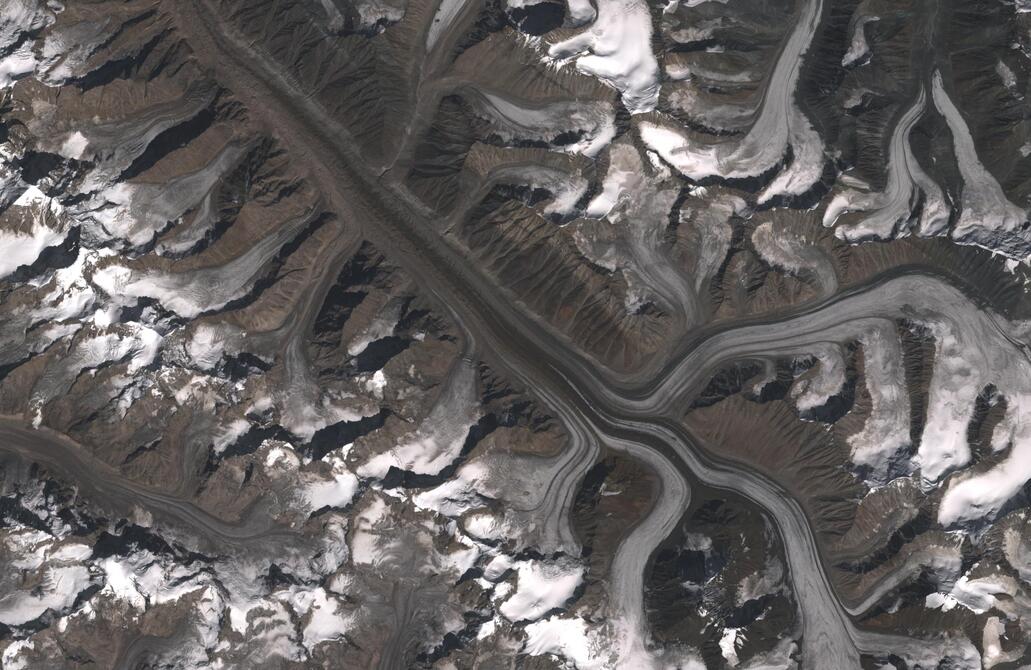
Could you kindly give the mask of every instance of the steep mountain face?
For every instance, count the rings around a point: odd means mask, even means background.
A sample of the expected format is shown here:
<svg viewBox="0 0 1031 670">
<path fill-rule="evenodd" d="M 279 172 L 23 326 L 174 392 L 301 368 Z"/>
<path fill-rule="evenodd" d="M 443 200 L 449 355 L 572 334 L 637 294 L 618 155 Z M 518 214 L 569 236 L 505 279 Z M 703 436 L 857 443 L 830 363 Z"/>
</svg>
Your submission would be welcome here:
<svg viewBox="0 0 1031 670">
<path fill-rule="evenodd" d="M 0 666 L 10 668 L 1018 668 L 1031 663 L 1031 537 L 1027 510 L 1031 469 L 1031 219 L 1031 5 L 1018 2 L 518 0 L 5 0 L 0 3 L 0 566 Z"/>
</svg>

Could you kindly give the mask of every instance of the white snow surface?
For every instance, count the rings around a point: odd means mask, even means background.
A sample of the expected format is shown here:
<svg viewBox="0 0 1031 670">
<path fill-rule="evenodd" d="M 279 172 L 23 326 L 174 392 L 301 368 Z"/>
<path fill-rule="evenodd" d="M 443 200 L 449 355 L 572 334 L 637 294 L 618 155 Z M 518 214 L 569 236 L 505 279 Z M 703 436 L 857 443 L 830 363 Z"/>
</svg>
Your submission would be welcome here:
<svg viewBox="0 0 1031 670">
<path fill-rule="evenodd" d="M 848 224 L 836 227 L 835 234 L 838 238 L 854 243 L 875 239 L 889 239 L 905 235 L 913 224 L 914 209 L 921 208 L 920 216 L 915 222 L 916 232 L 922 236 L 936 236 L 944 233 L 949 221 L 950 207 L 940 187 L 923 169 L 914 155 L 910 141 L 912 130 L 925 113 L 926 97 L 922 89 L 915 101 L 898 120 L 890 138 L 884 191 L 871 191 L 867 184 L 858 182 L 835 195 L 825 209 L 822 224 L 827 227 L 833 226 L 839 217 L 849 212 L 865 212 Z"/>
<path fill-rule="evenodd" d="M 15 82 L 33 72 L 37 63 L 31 42 L 27 42 L 9 55 L 0 59 L 0 90 L 13 86 Z"/>
<path fill-rule="evenodd" d="M 320 586 L 310 590 L 302 587 L 295 587 L 288 596 L 292 609 L 306 619 L 302 632 L 303 646 L 310 651 L 321 642 L 339 639 L 352 627 L 352 617 L 342 611 L 339 601 Z"/>
<path fill-rule="evenodd" d="M 224 353 L 226 344 L 231 335 L 226 328 L 202 322 L 198 324 L 186 346 L 186 350 L 194 364 L 203 370 L 212 370 L 218 365 Z"/>
<path fill-rule="evenodd" d="M 739 665 L 739 659 L 737 653 L 739 628 L 725 628 L 719 643 L 721 654 L 731 668 Z"/>
<path fill-rule="evenodd" d="M 309 511 L 313 512 L 324 507 L 344 507 L 351 503 L 358 488 L 358 477 L 348 470 L 341 454 L 330 454 L 325 460 L 331 465 L 332 471 L 329 479 L 310 479 L 304 489 L 304 496 L 307 502 Z"/>
<path fill-rule="evenodd" d="M 514 594 L 502 603 L 499 609 L 502 615 L 514 622 L 535 620 L 554 609 L 561 608 L 573 595 L 577 587 L 581 584 L 583 575 L 583 566 L 572 562 L 551 562 L 530 560 L 517 563 L 515 567 L 517 574 L 517 588 Z"/>
<path fill-rule="evenodd" d="M 245 419 L 234 419 L 220 429 L 215 436 L 212 445 L 213 449 L 216 454 L 221 454 L 241 437 L 249 431 L 251 423 Z"/>
<path fill-rule="evenodd" d="M 483 506 L 485 501 L 480 492 L 485 493 L 483 483 L 488 473 L 485 466 L 475 460 L 462 464 L 453 477 L 438 486 L 415 495 L 412 500 L 417 507 L 424 509 L 430 509 L 446 516 L 456 517 L 466 512 Z"/>
<path fill-rule="evenodd" d="M 376 565 L 380 560 L 382 552 L 378 545 L 379 539 L 376 529 L 389 515 L 389 508 L 384 500 L 380 497 L 375 497 L 354 517 L 351 541 L 351 553 L 352 561 L 357 565 Z"/>
<path fill-rule="evenodd" d="M 799 411 L 813 410 L 824 405 L 834 396 L 841 392 L 846 382 L 845 370 L 846 366 L 840 346 L 830 343 L 824 343 L 813 348 L 813 354 L 817 360 L 816 369 L 804 378 L 797 381 L 792 387 L 790 393 Z"/>
<path fill-rule="evenodd" d="M 30 0 L 5 0 L 0 15 L 0 54 L 7 54 L 0 58 L 0 90 L 10 87 L 19 79 L 33 72 L 37 63 L 32 40 L 27 40 L 15 49 L 13 48 L 24 33 L 29 33 L 43 28 L 53 23 L 55 18 L 52 7 L 47 3 Z"/>
<path fill-rule="evenodd" d="M 524 629 L 527 636 L 522 652 L 532 656 L 552 654 L 570 661 L 577 670 L 613 670 L 626 668 L 636 670 L 705 670 L 705 665 L 697 655 L 688 649 L 675 651 L 669 650 L 661 659 L 646 652 L 621 658 L 614 650 L 625 646 L 623 636 L 634 634 L 625 630 L 618 621 L 609 621 L 600 625 L 590 624 L 580 617 L 562 618 L 557 615 L 526 625 Z"/>
<path fill-rule="evenodd" d="M 642 0 L 597 0 L 597 15 L 590 28 L 575 36 L 551 46 L 548 53 L 550 57 L 560 61 L 575 59 L 577 69 L 602 81 L 620 91 L 624 104 L 633 115 L 652 111 L 658 100 L 660 86 L 659 67 L 651 48 L 652 26 L 648 5 Z M 575 9 L 578 16 L 588 20 L 588 11 L 578 3 L 570 3 L 571 15 Z"/>
<path fill-rule="evenodd" d="M 601 192 L 596 195 L 589 203 L 585 213 L 587 217 L 600 218 L 607 216 L 620 201 L 627 197 L 633 197 L 635 193 L 627 190 L 639 184 L 640 173 L 621 169 L 618 165 L 610 165 L 603 180 Z"/>
<path fill-rule="evenodd" d="M 128 603 L 137 610 L 144 610 L 152 606 L 179 600 L 185 596 L 210 587 L 210 576 L 202 572 L 196 572 L 187 567 L 164 561 L 148 551 L 140 550 L 128 556 L 112 556 L 100 561 L 99 565 L 104 575 L 105 585 L 101 592 Z"/>
<path fill-rule="evenodd" d="M 863 348 L 865 385 L 870 396 L 871 406 L 870 414 L 861 431 L 848 438 L 853 463 L 870 467 L 878 478 L 886 476 L 890 459 L 909 443 L 910 411 L 909 396 L 906 389 L 902 353 L 893 322 L 874 323 L 860 337 Z"/>
<path fill-rule="evenodd" d="M 440 37 L 461 12 L 466 3 L 466 0 L 441 0 L 431 23 L 426 39 L 426 51 L 430 52 Z"/>
<path fill-rule="evenodd" d="M 745 178 L 761 175 L 779 166 L 790 146 L 792 159 L 760 194 L 757 200 L 760 205 L 778 196 L 798 196 L 808 191 L 821 177 L 824 161 L 823 142 L 806 117 L 793 102 L 798 83 L 801 64 L 816 31 L 823 4 L 820 0 L 805 3 L 771 73 L 760 112 L 746 134 L 715 144 L 699 141 L 687 131 L 650 122 L 641 122 L 639 130 L 643 142 L 684 175 L 696 180 L 714 176 L 725 178 Z"/>
<path fill-rule="evenodd" d="M 157 331 L 134 321 L 119 325 L 115 330 L 81 338 L 72 346 L 64 358 L 49 364 L 33 389 L 30 406 L 36 410 L 33 422 L 37 427 L 42 419 L 42 407 L 51 399 L 64 392 L 83 371 L 91 370 L 110 362 L 127 362 L 126 370 L 130 375 L 151 364 L 159 352 L 163 339 Z"/>
<path fill-rule="evenodd" d="M 607 667 L 603 656 L 604 648 L 589 633 L 587 624 L 580 618 L 565 619 L 555 616 L 525 626 L 527 638 L 523 651 L 532 656 L 552 654 L 566 658 L 573 662 L 578 670 L 600 670 Z"/>
<path fill-rule="evenodd" d="M 434 475 L 439 473 L 458 458 L 470 428 L 479 420 L 480 412 L 476 396 L 476 385 L 475 370 L 471 364 L 461 361 L 452 373 L 440 399 L 420 426 L 399 444 L 391 449 L 374 456 L 357 469 L 361 477 L 385 477 L 391 466 L 414 473 Z"/>
<path fill-rule="evenodd" d="M 976 614 L 981 614 L 995 607 L 998 603 L 996 596 L 1001 595 L 1007 599 L 1012 597 L 1017 591 L 1017 585 L 1010 577 L 1003 575 L 994 575 L 972 579 L 965 575 L 957 580 L 955 584 L 949 592 L 937 592 L 926 595 L 925 602 L 926 607 L 949 611 L 957 606 L 961 606 Z"/>
<path fill-rule="evenodd" d="M 958 218 L 951 233 L 952 237 L 960 243 L 976 245 L 1022 259 L 1026 258 L 1031 250 L 1030 234 L 1022 227 L 1028 219 L 1027 213 L 1008 198 L 997 180 L 980 161 L 972 135 L 960 111 L 945 90 L 940 72 L 936 71 L 932 81 L 932 98 L 937 109 L 945 117 L 952 135 L 954 152 L 963 181 Z"/>
<path fill-rule="evenodd" d="M 37 260 L 44 249 L 60 244 L 66 238 L 66 232 L 56 230 L 47 222 L 62 211 L 59 204 L 45 195 L 35 186 L 29 186 L 14 203 L 15 207 L 30 209 L 33 222 L 31 230 L 27 232 L 0 230 L 0 278 L 6 277 L 22 266 L 30 265 Z"/>
<path fill-rule="evenodd" d="M 85 135 L 79 131 L 72 131 L 62 144 L 60 150 L 61 155 L 74 159 L 80 159 L 87 149 L 89 142 Z"/>
<path fill-rule="evenodd" d="M 562 131 L 581 131 L 583 137 L 574 143 L 555 146 L 554 150 L 570 154 L 582 154 L 589 157 L 594 157 L 611 142 L 616 133 L 614 106 L 608 102 L 556 102 L 540 105 L 520 103 L 486 91 L 480 91 L 481 101 L 478 108 L 482 115 L 492 122 L 494 132 L 502 139 L 510 141 L 531 139 L 552 142 Z"/>
<path fill-rule="evenodd" d="M 738 584 L 735 595 L 735 604 L 740 607 L 750 600 L 756 600 L 768 595 L 785 591 L 784 580 L 784 566 L 778 558 L 772 558 L 762 571 L 757 571 L 743 578 Z"/>
<path fill-rule="evenodd" d="M 865 34 L 865 28 L 866 24 L 872 21 L 876 21 L 879 17 L 871 16 L 864 16 L 855 20 L 852 30 L 852 35 L 849 48 L 842 59 L 841 64 L 846 67 L 854 64 L 867 57 L 870 52 L 869 46 Z"/>
<path fill-rule="evenodd" d="M 91 576 L 88 568 L 81 563 L 90 556 L 91 550 L 88 546 L 76 542 L 62 543 L 51 534 L 15 525 L 5 533 L 4 543 L 12 558 L 7 568 L 20 571 L 27 576 L 34 572 L 33 577 L 25 588 L 11 590 L 0 595 L 0 623 L 10 626 L 22 625 L 38 618 L 49 609 L 59 612 L 71 606 L 79 594 L 91 584 Z"/>
<path fill-rule="evenodd" d="M 352 339 L 348 346 L 347 351 L 350 356 L 356 356 L 360 354 L 371 344 L 381 339 L 392 335 L 400 317 L 403 301 L 395 300 L 387 303 L 365 328 Z"/>
<path fill-rule="evenodd" d="M 34 648 L 34 642 L 30 640 L 16 640 L 9 644 L 0 657 L 0 666 L 8 670 L 29 670 L 28 661 L 20 657 L 23 652 L 30 651 Z"/>
<path fill-rule="evenodd" d="M 112 264 L 94 272 L 94 282 L 111 296 L 141 298 L 154 298 L 169 310 L 187 318 L 193 318 L 208 310 L 223 307 L 235 296 L 222 297 L 223 299 L 207 300 L 211 296 L 192 290 L 190 286 L 184 286 L 179 278 L 173 275 L 158 273 L 134 273 L 127 267 L 117 264 Z"/>
<path fill-rule="evenodd" d="M 938 481 L 951 471 L 967 464 L 971 458 L 966 436 L 967 427 L 973 416 L 975 400 L 982 387 L 983 375 L 969 355 L 968 347 L 974 343 L 958 338 L 955 330 L 943 324 L 930 324 L 936 341 L 934 379 L 930 389 L 926 423 L 917 458 L 925 486 Z M 942 512 L 949 508 L 943 500 Z"/>
<path fill-rule="evenodd" d="M 0 623 L 10 626 L 21 625 L 33 621 L 42 615 L 49 609 L 59 611 L 71 606 L 79 594 L 90 585 L 90 572 L 84 565 L 63 565 L 55 564 L 44 567 L 44 577 L 39 590 L 25 591 L 19 590 L 6 593 L 0 597 Z"/>
</svg>

